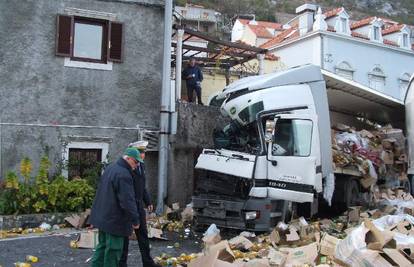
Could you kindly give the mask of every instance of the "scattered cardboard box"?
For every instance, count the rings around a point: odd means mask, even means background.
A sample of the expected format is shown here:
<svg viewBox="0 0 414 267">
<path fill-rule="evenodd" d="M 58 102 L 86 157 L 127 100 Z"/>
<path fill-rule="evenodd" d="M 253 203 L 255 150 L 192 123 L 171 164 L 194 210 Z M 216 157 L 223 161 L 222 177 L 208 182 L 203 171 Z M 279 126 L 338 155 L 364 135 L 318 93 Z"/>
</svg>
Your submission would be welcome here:
<svg viewBox="0 0 414 267">
<path fill-rule="evenodd" d="M 96 229 L 92 230 L 90 230 L 86 232 L 82 232 L 79 236 L 77 242 L 77 247 L 80 248 L 84 248 L 95 249 L 99 242 L 98 235 L 98 230 Z"/>
<path fill-rule="evenodd" d="M 250 249 L 253 245 L 253 244 L 251 241 L 244 237 L 239 235 L 229 240 L 229 244 L 235 246 L 235 247 L 240 249 L 241 248 L 246 250 Z"/>
<path fill-rule="evenodd" d="M 320 252 L 322 255 L 329 256 L 334 256 L 336 246 L 339 241 L 339 239 L 330 235 L 326 233 L 325 232 L 322 236 L 320 244 Z"/>
<path fill-rule="evenodd" d="M 315 242 L 308 245 L 295 248 L 280 248 L 280 251 L 285 252 L 289 253 L 288 254 L 286 261 L 286 265 L 289 266 L 308 264 L 313 264 L 315 261 L 318 255 L 318 246 L 316 242 Z"/>
</svg>

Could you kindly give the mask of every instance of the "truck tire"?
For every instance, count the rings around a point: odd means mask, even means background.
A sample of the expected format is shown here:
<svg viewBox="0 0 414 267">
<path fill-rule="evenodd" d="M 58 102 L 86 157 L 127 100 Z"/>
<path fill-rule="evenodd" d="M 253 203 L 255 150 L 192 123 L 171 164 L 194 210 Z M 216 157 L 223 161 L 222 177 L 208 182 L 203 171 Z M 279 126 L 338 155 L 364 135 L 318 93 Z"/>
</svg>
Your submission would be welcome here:
<svg viewBox="0 0 414 267">
<path fill-rule="evenodd" d="M 360 199 L 361 195 L 359 182 L 355 179 L 352 179 L 350 178 L 345 188 L 345 193 L 346 191 L 345 198 L 345 203 L 347 207 L 348 208 L 352 206 L 356 206 L 361 204 L 360 201 Z"/>
<path fill-rule="evenodd" d="M 411 184 L 412 178 L 408 177 L 408 179 L 401 181 L 400 182 L 400 186 L 403 188 L 404 192 L 409 193 L 413 192 L 412 191 Z"/>
</svg>

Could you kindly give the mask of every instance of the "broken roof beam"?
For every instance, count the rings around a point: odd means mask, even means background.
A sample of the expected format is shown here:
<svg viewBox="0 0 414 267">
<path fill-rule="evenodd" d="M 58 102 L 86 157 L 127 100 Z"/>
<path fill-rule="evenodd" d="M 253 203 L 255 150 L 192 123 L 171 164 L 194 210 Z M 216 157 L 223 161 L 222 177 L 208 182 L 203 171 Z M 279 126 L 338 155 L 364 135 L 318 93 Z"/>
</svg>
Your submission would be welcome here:
<svg viewBox="0 0 414 267">
<path fill-rule="evenodd" d="M 192 51 L 203 52 L 215 54 L 214 57 L 215 58 L 219 55 L 221 54 L 222 56 L 227 55 L 225 56 L 236 57 L 247 58 L 252 56 L 253 55 L 249 54 L 229 52 L 217 50 L 201 47 L 193 46 L 184 44 L 182 45 L 183 49 L 184 49 Z M 178 45 L 175 43 L 171 43 L 172 47 L 176 47 Z"/>
<path fill-rule="evenodd" d="M 229 47 L 236 48 L 248 51 L 256 52 L 257 53 L 261 53 L 265 54 L 267 51 L 267 49 L 265 49 L 248 45 L 237 43 L 235 43 L 214 38 L 206 34 L 195 31 L 188 28 L 184 28 L 185 33 L 187 33 L 191 36 L 195 36 L 208 41 L 214 43 Z M 173 26 L 174 29 L 176 29 L 180 26 L 174 25 Z"/>
</svg>

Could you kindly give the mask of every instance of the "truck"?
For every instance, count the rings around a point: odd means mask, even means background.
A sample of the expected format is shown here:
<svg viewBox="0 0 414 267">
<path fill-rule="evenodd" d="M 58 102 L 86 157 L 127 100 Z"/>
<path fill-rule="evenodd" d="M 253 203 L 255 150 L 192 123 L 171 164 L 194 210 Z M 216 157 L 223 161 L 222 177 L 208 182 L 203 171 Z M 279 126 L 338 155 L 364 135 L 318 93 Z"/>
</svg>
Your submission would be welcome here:
<svg viewBox="0 0 414 267">
<path fill-rule="evenodd" d="M 403 102 L 362 85 L 321 69 L 314 65 L 304 65 L 273 73 L 243 78 L 225 87 L 211 102 L 219 106 L 222 114 L 229 118 L 229 123 L 223 128 L 214 132 L 214 148 L 204 148 L 197 160 L 195 168 L 195 190 L 192 198 L 196 225 L 208 225 L 212 223 L 222 227 L 260 231 L 267 231 L 280 221 L 286 221 L 292 213 L 309 217 L 315 214 L 323 207 L 340 205 L 351 206 L 357 204 L 362 195 L 369 195 L 370 191 L 360 186 L 361 172 L 353 166 L 343 168 L 335 167 L 332 156 L 332 125 L 340 124 L 349 125 L 357 129 L 390 123 L 394 126 L 404 130 L 407 136 L 409 160 L 406 179 L 401 179 L 401 185 L 410 192 L 414 171 L 414 93 L 412 80 Z"/>
</svg>

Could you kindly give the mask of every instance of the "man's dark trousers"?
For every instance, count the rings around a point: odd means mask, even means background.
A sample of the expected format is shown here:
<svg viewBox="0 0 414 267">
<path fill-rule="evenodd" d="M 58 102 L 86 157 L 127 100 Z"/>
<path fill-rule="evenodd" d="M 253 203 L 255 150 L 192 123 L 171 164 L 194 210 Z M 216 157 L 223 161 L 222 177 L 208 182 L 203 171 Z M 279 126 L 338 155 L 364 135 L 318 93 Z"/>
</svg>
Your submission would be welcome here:
<svg viewBox="0 0 414 267">
<path fill-rule="evenodd" d="M 148 234 L 146 222 L 146 217 L 145 210 L 141 208 L 139 212 L 140 216 L 140 225 L 139 229 L 134 230 L 137 238 L 141 254 L 141 256 L 143 263 L 143 267 L 152 267 L 154 263 L 152 257 L 151 259 L 150 250 L 150 246 L 148 238 Z M 124 245 L 120 262 L 119 267 L 125 267 L 127 266 L 127 262 L 129 242 L 129 238 L 128 237 L 124 239 Z"/>
<path fill-rule="evenodd" d="M 201 95 L 201 87 L 197 85 L 191 85 L 187 84 L 187 90 L 188 100 L 189 102 L 193 102 L 193 90 L 194 92 L 195 90 L 199 105 L 200 104 L 202 104 Z"/>
</svg>

